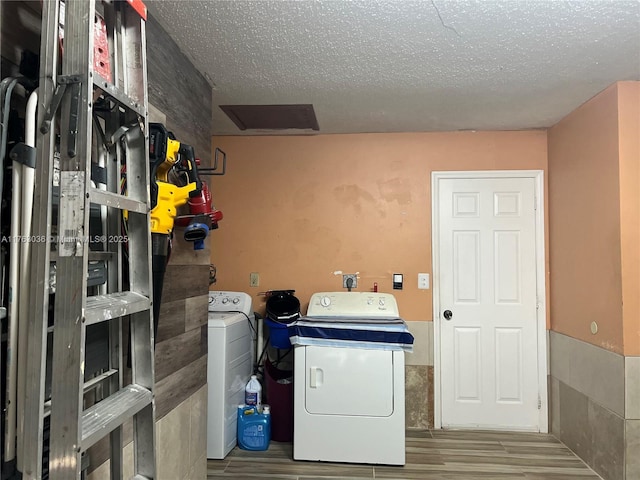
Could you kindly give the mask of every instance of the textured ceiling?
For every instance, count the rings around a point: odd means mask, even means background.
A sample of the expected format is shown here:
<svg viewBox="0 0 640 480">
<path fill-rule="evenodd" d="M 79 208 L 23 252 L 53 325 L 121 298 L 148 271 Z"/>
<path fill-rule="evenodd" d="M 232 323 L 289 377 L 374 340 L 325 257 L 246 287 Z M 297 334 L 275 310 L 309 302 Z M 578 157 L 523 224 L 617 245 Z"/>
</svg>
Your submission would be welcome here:
<svg viewBox="0 0 640 480">
<path fill-rule="evenodd" d="M 213 128 L 215 134 L 257 134 L 255 130 L 240 131 L 217 105 L 313 103 L 321 133 L 441 131 L 446 130 L 507 130 L 547 127 L 617 80 L 640 80 L 640 0 L 547 0 L 423 1 L 355 0 L 274 0 L 248 1 L 146 0 L 149 10 L 213 86 Z"/>
</svg>

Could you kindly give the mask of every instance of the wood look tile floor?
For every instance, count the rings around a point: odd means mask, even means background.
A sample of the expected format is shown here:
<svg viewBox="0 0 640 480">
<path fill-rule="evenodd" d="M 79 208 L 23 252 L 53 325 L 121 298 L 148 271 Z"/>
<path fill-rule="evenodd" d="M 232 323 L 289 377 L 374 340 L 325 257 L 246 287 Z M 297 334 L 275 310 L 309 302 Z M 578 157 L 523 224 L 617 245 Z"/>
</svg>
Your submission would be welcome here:
<svg viewBox="0 0 640 480">
<path fill-rule="evenodd" d="M 482 480 L 597 480 L 601 478 L 570 450 L 552 435 L 527 433 L 448 431 L 408 431 L 406 437 L 406 466 L 392 466 L 296 461 L 292 460 L 292 443 L 271 442 L 269 450 L 260 452 L 243 451 L 237 447 L 223 460 L 208 460 L 208 480 L 214 480 L 219 478 L 281 480 L 309 480 L 332 479 L 352 480 L 375 479 Z"/>
</svg>

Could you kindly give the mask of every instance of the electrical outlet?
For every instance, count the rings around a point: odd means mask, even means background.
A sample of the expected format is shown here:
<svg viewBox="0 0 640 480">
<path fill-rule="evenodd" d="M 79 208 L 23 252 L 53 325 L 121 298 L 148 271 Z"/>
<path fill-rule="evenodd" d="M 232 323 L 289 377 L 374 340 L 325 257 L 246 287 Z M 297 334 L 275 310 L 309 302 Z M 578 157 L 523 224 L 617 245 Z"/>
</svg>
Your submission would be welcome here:
<svg viewBox="0 0 640 480">
<path fill-rule="evenodd" d="M 430 288 L 429 275 L 428 273 L 419 273 L 418 276 L 418 289 L 428 289 Z"/>
<path fill-rule="evenodd" d="M 250 287 L 258 287 L 260 278 L 259 273 L 255 272 L 251 272 L 250 275 Z"/>
<path fill-rule="evenodd" d="M 343 274 L 343 288 L 349 288 L 347 281 L 348 279 L 352 279 L 351 289 L 352 288 L 356 288 L 357 286 L 357 275 L 355 274 Z"/>
</svg>

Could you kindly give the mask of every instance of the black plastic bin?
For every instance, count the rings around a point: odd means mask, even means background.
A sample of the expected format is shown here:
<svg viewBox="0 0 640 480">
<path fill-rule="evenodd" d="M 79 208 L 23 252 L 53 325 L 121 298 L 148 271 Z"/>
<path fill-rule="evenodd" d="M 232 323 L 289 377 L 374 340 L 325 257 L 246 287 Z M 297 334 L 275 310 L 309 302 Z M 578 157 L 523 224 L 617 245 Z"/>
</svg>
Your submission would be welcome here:
<svg viewBox="0 0 640 480">
<path fill-rule="evenodd" d="M 268 298 L 266 304 L 266 315 L 264 321 L 269 330 L 269 342 L 274 348 L 281 349 L 291 349 L 292 346 L 289 340 L 288 325 L 292 323 L 300 317 L 300 303 L 298 298 L 294 294 L 296 290 L 273 290 L 268 293 Z"/>
</svg>

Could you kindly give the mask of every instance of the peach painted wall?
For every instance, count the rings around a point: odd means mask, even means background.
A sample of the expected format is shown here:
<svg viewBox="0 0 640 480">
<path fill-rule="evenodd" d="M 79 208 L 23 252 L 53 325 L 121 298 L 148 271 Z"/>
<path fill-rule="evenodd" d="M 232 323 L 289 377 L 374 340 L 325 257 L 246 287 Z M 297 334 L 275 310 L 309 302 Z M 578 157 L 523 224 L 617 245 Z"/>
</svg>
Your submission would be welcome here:
<svg viewBox="0 0 640 480">
<path fill-rule="evenodd" d="M 548 183 L 549 213 L 550 285 L 551 329 L 621 354 L 623 345 L 619 161 L 618 122 L 618 88 L 613 85 L 571 113 L 548 131 L 549 173 Z M 598 325 L 598 332 L 593 336 L 589 326 L 595 321 Z"/>
<path fill-rule="evenodd" d="M 219 229 L 211 233 L 212 261 L 217 268 L 217 282 L 211 289 L 246 291 L 253 295 L 272 289 L 295 289 L 304 313 L 313 292 L 342 290 L 342 278 L 333 272 L 359 273 L 357 291 L 370 291 L 376 281 L 380 291 L 393 292 L 398 300 L 401 314 L 406 320 L 432 320 L 432 290 L 417 290 L 417 273 L 431 273 L 431 172 L 435 170 L 547 169 L 547 140 L 545 131 L 473 132 L 366 134 L 299 136 L 226 136 L 213 138 L 213 146 L 223 149 L 228 156 L 227 175 L 211 179 L 215 205 L 225 213 Z M 404 290 L 392 290 L 393 272 L 404 274 Z M 260 273 L 260 287 L 249 287 L 249 272 Z M 264 312 L 264 300 L 254 296 L 254 310 Z"/>
<path fill-rule="evenodd" d="M 618 87 L 619 149 L 620 167 L 621 237 L 622 281 L 624 348 L 624 355 L 640 355 L 640 82 L 619 82 Z"/>
</svg>

